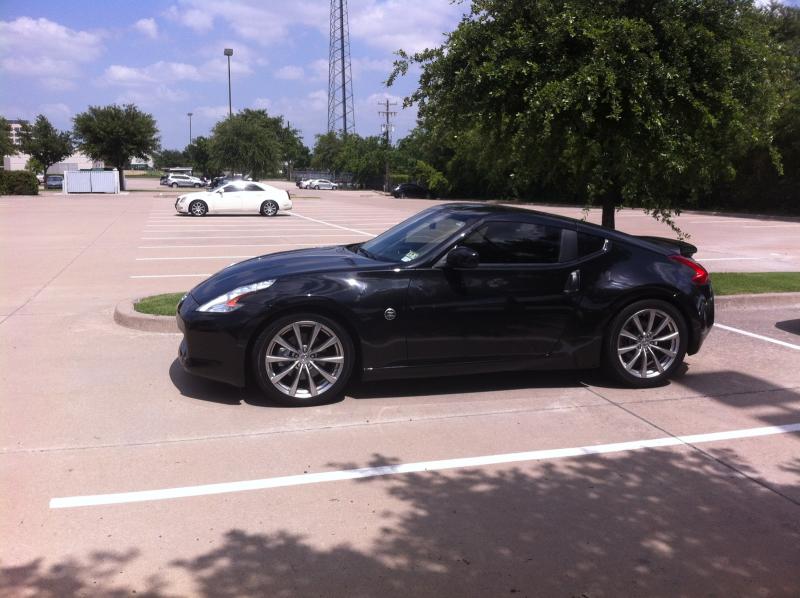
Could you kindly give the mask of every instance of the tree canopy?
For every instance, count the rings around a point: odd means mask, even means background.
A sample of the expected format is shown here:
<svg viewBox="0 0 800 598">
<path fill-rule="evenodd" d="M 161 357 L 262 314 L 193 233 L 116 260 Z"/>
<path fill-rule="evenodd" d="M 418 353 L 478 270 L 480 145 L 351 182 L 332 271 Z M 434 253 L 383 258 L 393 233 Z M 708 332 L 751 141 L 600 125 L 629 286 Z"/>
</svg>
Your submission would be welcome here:
<svg viewBox="0 0 800 598">
<path fill-rule="evenodd" d="M 48 169 L 73 153 L 74 147 L 70 132 L 58 132 L 44 115 L 38 115 L 33 125 L 25 124 L 21 130 L 21 148 L 24 153 L 28 154 L 40 164 L 46 181 Z"/>
<path fill-rule="evenodd" d="M 213 130 L 211 142 L 211 158 L 224 168 L 251 175 L 254 179 L 277 173 L 281 168 L 281 163 L 285 155 L 280 142 L 281 131 L 284 127 L 282 117 L 270 117 L 265 110 L 244 109 L 230 117 L 217 123 Z"/>
<path fill-rule="evenodd" d="M 2 156 L 13 155 L 17 153 L 17 149 L 11 139 L 11 127 L 9 122 L 4 118 L 0 116 L 0 152 Z"/>
<path fill-rule="evenodd" d="M 154 119 L 150 114 L 140 111 L 135 105 L 129 104 L 122 106 L 114 104 L 107 106 L 90 106 L 87 111 L 74 116 L 74 133 L 81 150 L 94 159 L 103 161 L 116 167 L 119 172 L 120 188 L 124 189 L 124 177 L 123 170 L 133 157 L 147 159 L 159 149 L 159 132 Z"/>
<path fill-rule="evenodd" d="M 440 47 L 409 55 L 401 51 L 389 84 L 415 64 L 421 69 L 419 87 L 404 103 L 419 105 L 419 124 L 427 136 L 439 141 L 451 161 L 490 174 L 488 183 L 512 193 L 528 193 L 535 189 L 555 188 L 603 206 L 603 224 L 614 227 L 614 209 L 622 205 L 640 206 L 663 219 L 722 177 L 734 176 L 734 161 L 756 145 L 769 147 L 776 120 L 786 99 L 787 59 L 752 0 L 529 0 L 473 0 L 470 12 Z"/>
</svg>

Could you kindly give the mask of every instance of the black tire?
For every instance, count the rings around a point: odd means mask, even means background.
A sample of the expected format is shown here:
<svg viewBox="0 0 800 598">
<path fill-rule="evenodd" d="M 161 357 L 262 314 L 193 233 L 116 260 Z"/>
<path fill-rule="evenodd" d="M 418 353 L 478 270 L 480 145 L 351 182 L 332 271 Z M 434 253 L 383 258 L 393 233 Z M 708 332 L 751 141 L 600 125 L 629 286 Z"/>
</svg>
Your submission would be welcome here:
<svg viewBox="0 0 800 598">
<path fill-rule="evenodd" d="M 309 406 L 332 402 L 340 398 L 351 376 L 355 361 L 355 351 L 351 337 L 343 326 L 328 317 L 313 313 L 294 313 L 280 318 L 268 325 L 256 340 L 253 346 L 251 367 L 257 383 L 264 395 L 272 401 L 285 406 Z M 302 341 L 310 344 L 299 347 L 308 351 L 303 358 L 300 353 L 293 353 L 274 340 L 283 332 L 282 340 L 294 347 L 298 347 L 293 325 L 298 325 Z M 324 346 L 335 335 L 339 345 L 335 344 L 319 353 L 311 353 L 314 347 Z M 341 356 L 341 368 L 335 363 L 315 361 L 313 355 L 322 360 L 331 360 Z M 266 360 L 268 350 L 272 357 L 283 360 L 268 365 Z M 327 374 L 336 380 L 331 383 L 318 371 L 323 367 Z M 321 327 L 311 347 L 311 342 L 315 325 Z M 290 394 L 290 384 L 295 385 L 295 395 Z M 313 381 L 313 387 L 318 393 L 314 395 L 309 380 Z"/>
<path fill-rule="evenodd" d="M 171 182 L 170 187 L 175 188 L 179 187 L 177 183 L 172 183 Z"/>
<path fill-rule="evenodd" d="M 202 184 L 196 183 L 192 186 L 194 186 L 194 188 L 200 188 Z"/>
<path fill-rule="evenodd" d="M 279 208 L 278 204 L 274 200 L 269 200 L 262 203 L 260 210 L 261 216 L 273 217 L 277 215 Z"/>
<path fill-rule="evenodd" d="M 665 301 L 654 299 L 648 299 L 635 302 L 622 309 L 611 322 L 604 340 L 604 366 L 618 380 L 628 386 L 636 388 L 649 388 L 664 384 L 680 366 L 684 358 L 688 342 L 688 328 L 684 317 L 676 307 Z M 648 331 L 658 331 L 657 333 L 648 335 Z M 639 320 L 641 327 L 637 326 L 635 320 Z M 657 330 L 663 323 L 665 328 Z M 666 340 L 659 340 L 667 337 L 673 337 Z M 650 320 L 651 313 L 655 314 Z"/>
<path fill-rule="evenodd" d="M 315 191 L 316 190 L 319 190 L 320 189 L 319 185 L 318 185 L 314 186 Z"/>
<path fill-rule="evenodd" d="M 193 216 L 202 217 L 206 215 L 208 211 L 208 207 L 204 202 L 199 200 L 195 200 L 189 204 L 189 213 Z"/>
</svg>

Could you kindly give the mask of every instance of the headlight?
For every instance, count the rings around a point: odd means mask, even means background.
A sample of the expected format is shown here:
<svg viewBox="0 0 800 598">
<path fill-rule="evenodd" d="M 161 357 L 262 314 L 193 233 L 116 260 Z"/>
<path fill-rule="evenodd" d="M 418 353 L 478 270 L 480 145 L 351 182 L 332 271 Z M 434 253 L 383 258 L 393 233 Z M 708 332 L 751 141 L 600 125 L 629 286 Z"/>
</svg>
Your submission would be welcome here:
<svg viewBox="0 0 800 598">
<path fill-rule="evenodd" d="M 268 288 L 274 284 L 277 280 L 273 279 L 239 287 L 208 302 L 197 308 L 198 312 L 223 313 L 228 313 L 234 311 L 240 307 L 239 300 L 249 294 Z"/>
</svg>

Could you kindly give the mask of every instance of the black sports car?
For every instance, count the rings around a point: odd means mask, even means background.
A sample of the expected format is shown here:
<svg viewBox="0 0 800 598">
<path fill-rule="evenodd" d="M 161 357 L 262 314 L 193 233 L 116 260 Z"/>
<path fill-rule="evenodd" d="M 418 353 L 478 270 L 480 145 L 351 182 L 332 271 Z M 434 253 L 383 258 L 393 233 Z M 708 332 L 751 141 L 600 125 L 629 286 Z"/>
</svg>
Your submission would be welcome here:
<svg viewBox="0 0 800 598">
<path fill-rule="evenodd" d="M 583 222 L 527 210 L 488 205 L 452 204 L 429 208 L 367 242 L 265 255 L 225 268 L 190 291 L 178 306 L 178 323 L 184 335 L 178 356 L 186 371 L 243 387 L 250 373 L 268 397 L 289 405 L 315 404 L 338 398 L 354 371 L 365 380 L 530 369 L 594 368 L 600 366 L 634 388 L 658 385 L 671 376 L 687 354 L 696 353 L 714 322 L 714 299 L 707 271 L 690 257 L 697 249 L 688 243 L 652 237 L 636 237 Z"/>
</svg>

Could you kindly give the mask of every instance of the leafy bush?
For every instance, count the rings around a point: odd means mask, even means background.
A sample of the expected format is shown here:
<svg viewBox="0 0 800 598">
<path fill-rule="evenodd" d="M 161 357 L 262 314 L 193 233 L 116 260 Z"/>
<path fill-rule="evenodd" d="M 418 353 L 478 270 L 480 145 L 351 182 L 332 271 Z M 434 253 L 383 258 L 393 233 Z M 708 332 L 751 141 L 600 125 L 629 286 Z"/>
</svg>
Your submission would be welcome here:
<svg viewBox="0 0 800 598">
<path fill-rule="evenodd" d="M 24 171 L 0 171 L 0 195 L 38 195 L 38 181 L 36 177 L 32 172 Z"/>
</svg>

